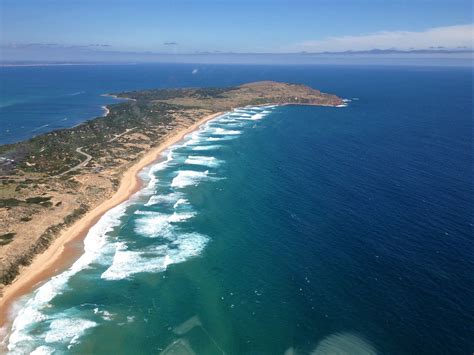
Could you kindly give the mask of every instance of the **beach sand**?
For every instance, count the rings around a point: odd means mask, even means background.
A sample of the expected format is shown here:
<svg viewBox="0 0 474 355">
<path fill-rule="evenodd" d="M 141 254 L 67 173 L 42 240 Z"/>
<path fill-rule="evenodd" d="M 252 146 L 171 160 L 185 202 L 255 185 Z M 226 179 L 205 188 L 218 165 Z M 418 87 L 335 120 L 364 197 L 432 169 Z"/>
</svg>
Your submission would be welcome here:
<svg viewBox="0 0 474 355">
<path fill-rule="evenodd" d="M 14 316 L 12 306 L 17 299 L 31 292 L 39 286 L 46 280 L 68 268 L 79 258 L 83 251 L 83 245 L 82 241 L 91 227 L 110 209 L 129 199 L 131 195 L 140 189 L 142 182 L 138 175 L 141 170 L 159 159 L 162 152 L 172 145 L 182 140 L 185 135 L 193 131 L 206 122 L 222 114 L 222 111 L 204 117 L 188 127 L 179 130 L 157 147 L 150 150 L 137 162 L 124 172 L 119 188 L 111 198 L 101 203 L 72 225 L 63 231 L 45 252 L 36 256 L 32 263 L 23 269 L 13 283 L 5 287 L 3 296 L 0 300 L 0 326 L 4 331 L 8 331 Z"/>
</svg>

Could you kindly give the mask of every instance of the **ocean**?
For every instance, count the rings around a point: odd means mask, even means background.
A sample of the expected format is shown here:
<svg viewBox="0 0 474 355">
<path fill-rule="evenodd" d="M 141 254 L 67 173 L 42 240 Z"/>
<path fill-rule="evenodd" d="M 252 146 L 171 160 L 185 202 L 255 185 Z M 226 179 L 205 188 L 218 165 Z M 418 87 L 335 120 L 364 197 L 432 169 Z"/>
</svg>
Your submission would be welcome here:
<svg viewBox="0 0 474 355">
<path fill-rule="evenodd" d="M 5 143 L 25 139 L 46 130 L 73 125 L 101 113 L 101 106 L 114 101 L 103 93 L 154 87 L 223 86 L 264 79 L 303 83 L 350 100 L 347 107 L 272 106 L 238 109 L 212 120 L 164 153 L 163 159 L 141 172 L 145 187 L 125 203 L 107 212 L 85 237 L 85 253 L 69 269 L 51 279 L 16 304 L 17 313 L 7 345 L 11 353 L 48 353 L 225 354 L 469 354 L 474 351 L 473 262 L 472 68 L 399 67 L 133 65 L 127 66 L 92 66 L 1 68 L 1 141 Z"/>
</svg>

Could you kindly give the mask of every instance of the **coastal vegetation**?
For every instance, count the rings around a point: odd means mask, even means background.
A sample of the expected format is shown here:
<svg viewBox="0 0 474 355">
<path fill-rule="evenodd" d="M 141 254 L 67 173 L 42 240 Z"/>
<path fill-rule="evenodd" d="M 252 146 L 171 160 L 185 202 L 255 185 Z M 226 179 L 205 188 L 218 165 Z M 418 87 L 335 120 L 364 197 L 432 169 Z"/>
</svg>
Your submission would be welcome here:
<svg viewBox="0 0 474 355">
<path fill-rule="evenodd" d="M 7 233 L 0 235 L 0 245 L 5 245 L 11 242 L 13 238 L 15 235 L 15 233 Z"/>
</svg>

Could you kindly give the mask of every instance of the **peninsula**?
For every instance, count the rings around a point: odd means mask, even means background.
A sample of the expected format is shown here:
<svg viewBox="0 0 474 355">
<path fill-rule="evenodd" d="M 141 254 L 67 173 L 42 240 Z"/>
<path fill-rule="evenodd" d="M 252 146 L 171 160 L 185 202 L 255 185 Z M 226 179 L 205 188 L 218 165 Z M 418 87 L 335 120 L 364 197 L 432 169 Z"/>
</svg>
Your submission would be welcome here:
<svg viewBox="0 0 474 355">
<path fill-rule="evenodd" d="M 336 106 L 343 104 L 343 100 L 334 95 L 326 94 L 303 85 L 264 81 L 226 88 L 198 88 L 146 90 L 109 94 L 127 100 L 108 106 L 108 115 L 84 122 L 76 127 L 46 133 L 23 142 L 0 146 L 0 297 L 0 310 L 3 314 L 13 298 L 27 292 L 39 282 L 72 263 L 81 252 L 80 240 L 104 212 L 127 199 L 141 184 L 136 174 L 144 167 L 159 158 L 161 152 L 206 121 L 226 111 L 249 105 L 285 105 L 290 104 Z"/>
</svg>

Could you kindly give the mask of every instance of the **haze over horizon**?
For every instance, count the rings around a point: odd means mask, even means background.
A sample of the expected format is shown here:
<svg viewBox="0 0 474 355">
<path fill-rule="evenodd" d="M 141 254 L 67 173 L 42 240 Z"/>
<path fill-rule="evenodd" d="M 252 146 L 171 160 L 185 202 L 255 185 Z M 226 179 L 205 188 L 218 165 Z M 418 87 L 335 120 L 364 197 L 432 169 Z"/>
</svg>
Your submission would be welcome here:
<svg viewBox="0 0 474 355">
<path fill-rule="evenodd" d="M 445 60 L 455 63 L 472 63 L 474 25 L 472 21 L 472 6 L 470 1 L 460 0 L 449 1 L 390 1 L 379 2 L 363 0 L 353 1 L 306 1 L 262 0 L 254 2 L 246 0 L 236 2 L 209 0 L 196 2 L 181 0 L 170 2 L 158 2 L 143 0 L 132 3 L 121 0 L 115 2 L 86 0 L 65 2 L 57 0 L 1 0 L 0 5 L 1 15 L 0 62 L 191 62 L 214 63 L 344 63 L 350 61 L 357 63 L 372 63 L 371 59 L 381 62 L 420 61 L 434 63 Z"/>
</svg>

